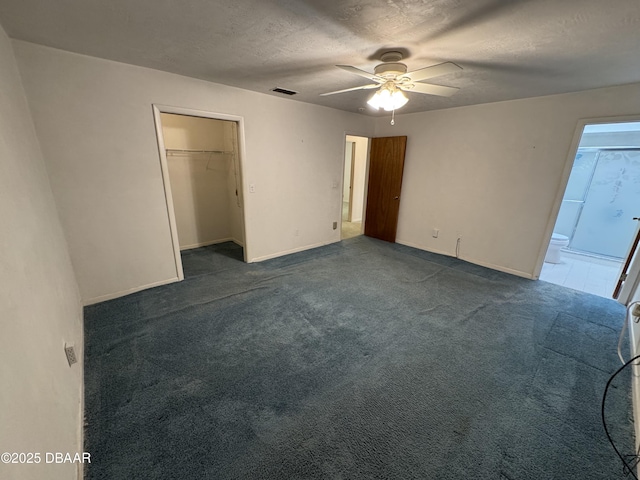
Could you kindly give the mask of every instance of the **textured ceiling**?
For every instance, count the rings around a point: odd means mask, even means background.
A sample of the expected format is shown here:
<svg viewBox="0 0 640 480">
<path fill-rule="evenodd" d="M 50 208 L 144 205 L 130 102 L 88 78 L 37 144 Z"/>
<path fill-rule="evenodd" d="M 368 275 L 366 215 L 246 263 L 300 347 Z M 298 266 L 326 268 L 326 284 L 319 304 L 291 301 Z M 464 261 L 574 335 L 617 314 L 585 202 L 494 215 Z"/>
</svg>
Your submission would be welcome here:
<svg viewBox="0 0 640 480">
<path fill-rule="evenodd" d="M 364 107 L 371 91 L 358 91 L 320 98 L 319 93 L 363 85 L 370 81 L 334 67 L 341 63 L 372 71 L 382 51 L 402 49 L 410 71 L 449 60 L 461 66 L 463 71 L 435 78 L 430 82 L 461 88 L 453 97 L 445 98 L 409 93 L 410 102 L 400 112 L 406 113 L 640 82 L 640 0 L 259 0 L 0 0 L 0 23 L 13 38 L 98 57 L 139 65 L 274 95 L 270 90 L 276 86 L 300 92 L 293 99 L 355 112 Z M 368 107 L 362 113 L 373 113 Z"/>
</svg>

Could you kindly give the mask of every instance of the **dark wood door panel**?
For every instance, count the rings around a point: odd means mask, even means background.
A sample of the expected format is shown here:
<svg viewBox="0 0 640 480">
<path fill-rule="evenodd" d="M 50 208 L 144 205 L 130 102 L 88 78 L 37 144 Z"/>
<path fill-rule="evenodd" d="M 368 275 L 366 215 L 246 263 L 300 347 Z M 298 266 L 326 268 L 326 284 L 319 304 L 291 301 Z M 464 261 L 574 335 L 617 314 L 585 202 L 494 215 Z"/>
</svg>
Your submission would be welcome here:
<svg viewBox="0 0 640 480">
<path fill-rule="evenodd" d="M 365 224 L 365 235 L 391 242 L 395 242 L 400 201 L 403 171 L 407 137 L 403 136 L 391 137 L 373 138 L 371 142 L 368 191 Z"/>
</svg>

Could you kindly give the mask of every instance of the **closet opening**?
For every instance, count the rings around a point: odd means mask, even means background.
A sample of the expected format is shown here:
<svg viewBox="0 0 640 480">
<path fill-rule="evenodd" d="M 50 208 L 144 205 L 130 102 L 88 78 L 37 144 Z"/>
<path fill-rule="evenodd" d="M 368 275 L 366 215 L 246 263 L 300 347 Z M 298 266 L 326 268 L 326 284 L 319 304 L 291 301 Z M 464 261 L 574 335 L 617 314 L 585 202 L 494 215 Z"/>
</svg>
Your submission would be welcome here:
<svg viewBox="0 0 640 480">
<path fill-rule="evenodd" d="M 184 277 L 183 262 L 198 262 L 197 258 L 208 250 L 216 250 L 231 258 L 243 261 L 247 258 L 245 233 L 243 192 L 241 172 L 242 118 L 224 116 L 170 107 L 154 106 L 154 110 L 167 207 L 176 263 L 176 272 L 181 281 Z M 205 266 L 200 261 L 195 268 L 200 272 Z M 193 272 L 193 266 L 189 266 L 189 273 Z"/>
</svg>

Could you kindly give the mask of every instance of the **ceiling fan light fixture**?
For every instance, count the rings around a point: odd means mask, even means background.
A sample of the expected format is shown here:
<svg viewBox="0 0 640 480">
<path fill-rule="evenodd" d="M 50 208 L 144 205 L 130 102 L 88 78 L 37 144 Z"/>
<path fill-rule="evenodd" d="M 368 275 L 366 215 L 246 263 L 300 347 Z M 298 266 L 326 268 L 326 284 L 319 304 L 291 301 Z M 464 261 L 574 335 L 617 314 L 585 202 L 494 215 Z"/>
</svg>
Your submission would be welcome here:
<svg viewBox="0 0 640 480">
<path fill-rule="evenodd" d="M 382 108 L 386 111 L 392 111 L 400 108 L 408 102 L 408 99 L 401 90 L 395 87 L 395 85 L 383 85 L 379 90 L 375 92 L 373 96 L 369 99 L 367 103 L 374 108 L 378 109 Z"/>
</svg>

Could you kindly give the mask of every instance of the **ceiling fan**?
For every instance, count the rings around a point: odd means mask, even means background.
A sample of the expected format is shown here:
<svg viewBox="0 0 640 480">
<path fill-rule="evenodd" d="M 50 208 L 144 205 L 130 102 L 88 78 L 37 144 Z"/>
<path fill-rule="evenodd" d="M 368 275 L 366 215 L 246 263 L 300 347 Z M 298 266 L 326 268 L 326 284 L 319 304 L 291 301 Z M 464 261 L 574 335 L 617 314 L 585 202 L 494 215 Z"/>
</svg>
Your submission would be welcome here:
<svg viewBox="0 0 640 480">
<path fill-rule="evenodd" d="M 457 65 L 450 62 L 443 63 L 408 72 L 405 64 L 400 62 L 403 58 L 402 52 L 390 51 L 381 55 L 382 63 L 376 66 L 373 74 L 352 66 L 342 65 L 337 65 L 337 67 L 368 79 L 376 83 L 320 94 L 324 96 L 359 90 L 379 89 L 369 100 L 368 104 L 376 108 L 382 108 L 387 111 L 394 111 L 409 102 L 403 92 L 411 92 L 448 97 L 454 94 L 459 88 L 423 83 L 419 82 L 438 76 L 456 72 L 463 69 Z"/>
</svg>

